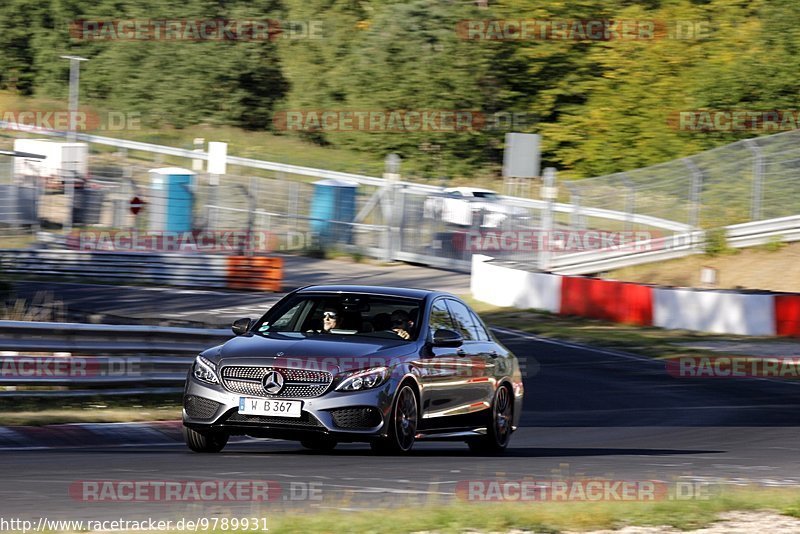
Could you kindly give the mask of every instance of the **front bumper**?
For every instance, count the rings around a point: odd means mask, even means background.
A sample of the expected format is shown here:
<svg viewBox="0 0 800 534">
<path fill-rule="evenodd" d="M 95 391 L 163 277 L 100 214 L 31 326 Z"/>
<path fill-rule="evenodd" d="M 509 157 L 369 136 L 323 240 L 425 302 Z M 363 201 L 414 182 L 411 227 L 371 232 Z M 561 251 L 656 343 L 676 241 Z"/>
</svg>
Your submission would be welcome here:
<svg viewBox="0 0 800 534">
<path fill-rule="evenodd" d="M 309 398 L 283 398 L 279 400 L 294 400 L 302 402 L 301 418 L 251 416 L 238 413 L 240 394 L 227 391 L 223 387 L 198 381 L 189 373 L 184 394 L 183 420 L 184 425 L 199 431 L 223 431 L 232 435 L 236 434 L 294 440 L 328 438 L 340 441 L 370 441 L 385 435 L 386 421 L 390 413 L 394 385 L 391 379 L 378 388 L 357 392 L 340 392 L 329 390 L 321 396 Z"/>
</svg>

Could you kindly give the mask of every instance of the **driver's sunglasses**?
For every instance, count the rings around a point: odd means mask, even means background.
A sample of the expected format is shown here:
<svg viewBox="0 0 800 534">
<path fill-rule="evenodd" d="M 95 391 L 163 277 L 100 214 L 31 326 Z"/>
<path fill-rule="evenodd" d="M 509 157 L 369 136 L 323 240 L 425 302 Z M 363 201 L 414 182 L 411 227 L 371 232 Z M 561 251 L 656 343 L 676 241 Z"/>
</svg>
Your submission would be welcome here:
<svg viewBox="0 0 800 534">
<path fill-rule="evenodd" d="M 323 318 L 328 319 L 336 319 L 337 317 L 337 313 L 335 312 L 324 312 L 323 314 Z"/>
</svg>

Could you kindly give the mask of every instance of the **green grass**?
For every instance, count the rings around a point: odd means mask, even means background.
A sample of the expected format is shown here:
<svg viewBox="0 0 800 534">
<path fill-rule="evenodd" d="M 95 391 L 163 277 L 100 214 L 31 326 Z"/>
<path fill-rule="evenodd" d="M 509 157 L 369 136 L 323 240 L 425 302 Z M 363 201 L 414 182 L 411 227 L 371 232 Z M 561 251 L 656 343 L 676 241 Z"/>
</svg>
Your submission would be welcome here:
<svg viewBox="0 0 800 534">
<path fill-rule="evenodd" d="M 194 149 L 193 140 L 197 138 L 228 143 L 228 155 L 336 171 L 381 177 L 385 167 L 384 160 L 386 154 L 335 147 L 325 147 L 301 139 L 293 134 L 277 134 L 266 131 L 250 131 L 228 126 L 198 125 L 180 129 L 169 127 L 155 129 L 143 126 L 139 129 L 105 132 L 87 132 L 93 134 L 188 149 Z M 6 91 L 0 91 L 0 109 L 11 109 L 64 110 L 66 102 L 51 99 L 22 97 Z M 498 173 L 493 174 L 484 169 L 476 169 L 474 175 L 451 180 L 448 186 L 469 185 L 502 190 L 503 182 Z M 421 153 L 409 156 L 401 168 L 404 180 L 440 184 L 440 178 L 424 176 L 413 170 L 423 168 L 430 156 Z M 93 156 L 97 161 L 119 161 L 112 155 L 118 148 L 101 145 L 91 145 Z M 275 177 L 274 173 L 254 169 L 229 166 L 228 172 L 233 175 L 262 176 Z M 11 147 L 14 137 L 38 137 L 15 132 L 0 132 L 0 147 Z M 128 151 L 128 159 L 152 164 L 156 155 L 148 152 Z M 163 156 L 160 161 L 163 165 L 189 166 L 190 162 L 183 158 Z M 289 176 L 293 180 L 313 181 L 317 178 Z"/>
<path fill-rule="evenodd" d="M 634 326 L 578 317 L 562 316 L 541 311 L 497 307 L 478 301 L 471 297 L 462 295 L 462 298 L 470 304 L 488 325 L 509 328 L 545 337 L 623 351 L 655 358 L 663 358 L 684 355 L 720 355 L 712 351 L 692 349 L 679 345 L 685 343 L 702 343 L 710 341 L 762 342 L 774 342 L 787 341 L 778 338 L 711 334 L 681 330 L 670 330 L 654 327 Z"/>
<path fill-rule="evenodd" d="M 377 510 L 357 513 L 333 511 L 310 513 L 285 512 L 270 516 L 269 527 L 271 533 L 290 534 L 313 533 L 397 533 L 420 532 L 462 533 L 466 531 L 501 532 L 518 529 L 540 532 L 619 528 L 630 525 L 645 526 L 669 525 L 681 529 L 693 529 L 705 527 L 718 519 L 718 514 L 729 511 L 752 511 L 769 510 L 796 517 L 800 514 L 800 492 L 796 489 L 732 489 L 723 490 L 720 495 L 707 500 L 665 501 L 650 503 L 629 502 L 565 503 L 532 502 L 518 503 L 461 503 L 392 510 L 391 516 L 402 520 L 388 520 L 386 511 Z"/>
</svg>

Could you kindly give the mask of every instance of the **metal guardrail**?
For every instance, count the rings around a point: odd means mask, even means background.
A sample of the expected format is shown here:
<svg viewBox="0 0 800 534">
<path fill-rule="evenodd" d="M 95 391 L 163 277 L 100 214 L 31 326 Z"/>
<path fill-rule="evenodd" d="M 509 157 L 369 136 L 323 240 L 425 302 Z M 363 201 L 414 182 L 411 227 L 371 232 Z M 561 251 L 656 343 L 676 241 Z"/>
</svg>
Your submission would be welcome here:
<svg viewBox="0 0 800 534">
<path fill-rule="evenodd" d="M 105 282 L 124 282 L 147 283 L 180 287 L 229 288 L 227 256 L 217 255 L 202 255 L 159 253 L 129 253 L 36 249 L 10 249 L 0 251 L 0 267 L 4 273 L 15 275 L 57 277 L 61 279 L 89 279 Z"/>
<path fill-rule="evenodd" d="M 640 250 L 599 250 L 560 255 L 551 260 L 549 270 L 557 274 L 570 275 L 592 274 L 624 267 L 673 259 L 704 252 L 705 233 L 700 230 L 649 241 L 642 245 L 649 245 L 649 250 L 642 246 Z M 800 241 L 800 215 L 761 221 L 749 222 L 725 227 L 728 247 L 742 248 L 767 244 L 776 241 L 787 242 Z"/>
<path fill-rule="evenodd" d="M 227 164 L 294 175 L 355 182 L 362 185 L 385 187 L 390 183 L 386 179 L 357 174 L 334 171 L 233 156 L 227 156 Z M 613 220 L 654 227 L 675 232 L 686 232 L 691 230 L 690 225 L 656 217 L 607 209 L 561 203 L 555 203 L 553 207 L 554 211 L 568 214 L 579 213 L 583 216 Z M 77 140 L 120 148 L 184 158 L 208 160 L 208 152 L 178 148 L 122 139 L 78 133 Z M 0 121 L 0 128 L 4 128 L 57 137 L 63 137 L 66 133 Z M 547 201 L 514 197 L 501 197 L 512 205 L 542 210 L 546 209 Z M 402 188 L 410 188 L 423 193 L 435 194 L 444 191 L 442 187 L 412 182 L 398 181 L 392 184 Z"/>
<path fill-rule="evenodd" d="M 133 282 L 185 287 L 229 288 L 227 260 L 225 256 L 214 256 L 183 254 L 148 254 L 35 249 L 0 250 L 0 266 L 5 273 L 30 276 L 54 276 L 64 279 L 88 279 L 107 282 Z M 624 267 L 673 259 L 704 252 L 704 231 L 693 231 L 632 244 L 617 250 L 604 249 L 557 255 L 552 258 L 548 270 L 558 274 L 573 275 L 598 273 Z M 744 223 L 726 227 L 729 247 L 740 248 L 767 244 L 776 240 L 785 242 L 800 241 L 800 215 L 769 220 Z M 469 261 L 443 258 L 434 267 L 469 270 Z M 400 251 L 395 254 L 398 260 L 430 264 L 430 258 Z"/>
<path fill-rule="evenodd" d="M 176 327 L 97 325 L 91 324 L 0 321 L 0 386 L 24 387 L 29 389 L 0 391 L 2 397 L 113 395 L 123 392 L 133 395 L 180 391 L 190 366 L 198 352 L 231 338 L 231 331 L 223 329 L 199 329 Z"/>
<path fill-rule="evenodd" d="M 728 245 L 734 248 L 741 248 L 766 244 L 776 241 L 787 242 L 800 241 L 800 215 L 792 216 L 733 225 L 726 228 Z"/>
</svg>

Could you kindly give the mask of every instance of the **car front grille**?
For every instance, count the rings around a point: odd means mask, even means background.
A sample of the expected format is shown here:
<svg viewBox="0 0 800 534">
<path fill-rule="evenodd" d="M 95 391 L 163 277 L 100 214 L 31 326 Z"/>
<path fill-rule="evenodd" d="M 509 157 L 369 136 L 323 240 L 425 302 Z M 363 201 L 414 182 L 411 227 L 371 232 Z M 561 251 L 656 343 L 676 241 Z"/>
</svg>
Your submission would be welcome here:
<svg viewBox="0 0 800 534">
<path fill-rule="evenodd" d="M 302 412 L 301 418 L 292 418 L 265 416 L 260 416 L 241 414 L 234 412 L 227 419 L 226 423 L 236 423 L 253 424 L 282 427 L 280 426 L 315 428 L 322 427 L 318 420 L 307 412 Z"/>
<path fill-rule="evenodd" d="M 381 420 L 380 413 L 375 408 L 367 407 L 360 407 L 356 408 L 344 408 L 331 410 L 332 417 L 335 425 L 340 428 L 351 429 L 364 429 L 376 427 L 380 424 Z"/>
<path fill-rule="evenodd" d="M 201 397 L 191 395 L 187 395 L 184 400 L 184 407 L 188 416 L 197 419 L 209 419 L 214 416 L 221 404 L 215 401 Z"/>
<path fill-rule="evenodd" d="M 280 368 L 264 366 L 224 366 L 221 370 L 221 376 L 224 387 L 230 391 L 235 393 L 252 396 L 275 398 L 311 398 L 320 396 L 327 390 L 333 379 L 331 372 L 288 368 Z M 268 394 L 263 385 L 263 380 L 267 373 L 274 370 L 281 373 L 284 378 L 284 388 L 276 394 Z"/>
</svg>

